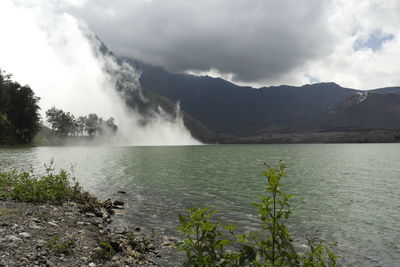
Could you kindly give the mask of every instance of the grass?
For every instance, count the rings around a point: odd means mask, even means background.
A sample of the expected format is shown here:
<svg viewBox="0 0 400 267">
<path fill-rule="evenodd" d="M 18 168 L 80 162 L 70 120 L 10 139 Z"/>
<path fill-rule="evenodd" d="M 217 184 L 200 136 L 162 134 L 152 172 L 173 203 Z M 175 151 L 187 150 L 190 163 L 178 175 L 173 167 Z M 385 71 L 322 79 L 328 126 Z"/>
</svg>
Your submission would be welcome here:
<svg viewBox="0 0 400 267">
<path fill-rule="evenodd" d="M 44 175 L 38 176 L 32 170 L 29 172 L 18 172 L 16 171 L 0 172 L 0 199 L 13 200 L 21 202 L 40 203 L 48 203 L 58 205 L 68 202 L 73 202 L 81 204 L 83 211 L 93 211 L 98 209 L 102 204 L 97 198 L 84 191 L 71 172 L 68 172 L 62 169 L 57 173 L 53 167 L 53 161 L 51 161 L 49 165 L 45 165 L 46 171 Z"/>
<path fill-rule="evenodd" d="M 58 255 L 65 254 L 63 255 L 68 255 L 73 254 L 73 250 L 75 247 L 75 242 L 72 240 L 68 240 L 64 241 L 63 242 L 59 236 L 54 236 L 46 243 L 45 247 L 54 253 Z"/>
<path fill-rule="evenodd" d="M 103 260 L 107 260 L 106 261 L 113 259 L 112 258 L 116 253 L 114 249 L 110 243 L 105 241 L 103 241 L 98 243 L 99 247 L 94 256 L 95 259 Z"/>
</svg>

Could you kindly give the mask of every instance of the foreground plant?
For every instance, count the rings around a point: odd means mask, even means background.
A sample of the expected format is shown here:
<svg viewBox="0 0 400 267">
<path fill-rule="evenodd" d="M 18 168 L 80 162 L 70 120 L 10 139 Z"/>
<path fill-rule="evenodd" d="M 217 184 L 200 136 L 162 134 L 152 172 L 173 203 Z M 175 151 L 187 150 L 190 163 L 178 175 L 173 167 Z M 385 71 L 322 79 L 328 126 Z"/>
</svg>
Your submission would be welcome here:
<svg viewBox="0 0 400 267">
<path fill-rule="evenodd" d="M 286 176 L 284 163 L 280 163 L 276 168 L 269 166 L 262 174 L 266 179 L 266 185 L 260 198 L 260 202 L 253 204 L 258 210 L 261 228 L 259 232 L 236 233 L 236 225 L 226 225 L 221 222 L 212 221 L 212 217 L 216 210 L 196 206 L 187 210 L 187 214 L 179 216 L 179 225 L 178 230 L 182 232 L 185 239 L 178 243 L 178 249 L 186 253 L 185 266 L 319 266 L 337 266 L 336 256 L 331 249 L 333 244 L 314 238 L 307 239 L 309 250 L 303 254 L 297 252 L 284 222 L 290 217 L 292 211 L 289 202 L 293 195 L 286 194 L 282 190 L 281 178 Z"/>
<path fill-rule="evenodd" d="M 0 198 L 22 202 L 45 203 L 55 204 L 59 205 L 69 201 L 78 203 L 82 205 L 84 211 L 91 211 L 98 208 L 102 205 L 95 197 L 84 191 L 78 182 L 76 181 L 72 171 L 70 172 L 63 170 L 56 172 L 53 166 L 53 160 L 47 165 L 45 165 L 45 174 L 39 176 L 34 174 L 33 170 L 26 172 L 9 171 L 0 173 Z"/>
</svg>

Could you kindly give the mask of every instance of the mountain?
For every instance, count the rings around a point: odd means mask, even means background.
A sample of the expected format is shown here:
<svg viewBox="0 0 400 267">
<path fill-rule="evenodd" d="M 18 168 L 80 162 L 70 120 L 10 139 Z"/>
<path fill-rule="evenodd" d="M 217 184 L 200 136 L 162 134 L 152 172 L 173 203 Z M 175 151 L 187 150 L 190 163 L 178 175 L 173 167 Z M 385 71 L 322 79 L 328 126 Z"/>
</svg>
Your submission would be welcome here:
<svg viewBox="0 0 400 267">
<path fill-rule="evenodd" d="M 378 90 L 381 93 L 369 92 L 362 92 L 355 94 L 348 98 L 338 105 L 328 110 L 312 122 L 313 128 L 315 130 L 326 131 L 349 130 L 382 129 L 393 129 L 400 128 L 400 94 L 389 93 L 385 94 Z"/>
<path fill-rule="evenodd" d="M 149 90 L 144 86 L 137 83 L 136 78 L 135 71 L 124 59 L 113 54 L 101 40 L 97 37 L 95 37 L 98 42 L 100 42 L 100 51 L 103 55 L 113 58 L 118 65 L 118 68 L 110 68 L 106 70 L 115 78 L 117 90 L 121 93 L 128 107 L 134 110 L 142 116 L 142 121 L 140 122 L 144 125 L 150 121 L 155 114 L 161 114 L 166 120 L 176 118 L 178 111 L 182 116 L 183 122 L 194 138 L 206 143 L 214 143 L 218 141 L 218 135 L 209 129 L 201 122 L 194 118 L 183 110 L 178 110 L 176 102 L 172 100 L 160 95 L 153 91 Z M 160 107 L 162 111 L 162 115 L 160 112 Z"/>
<path fill-rule="evenodd" d="M 368 92 L 376 93 L 380 94 L 395 93 L 395 94 L 400 93 L 400 87 L 384 87 L 386 88 L 382 88 L 376 89 L 368 90 Z"/>
<path fill-rule="evenodd" d="M 200 125 L 200 132 L 206 132 L 205 139 L 227 143 L 263 142 L 267 143 L 282 142 L 347 142 L 357 142 L 364 140 L 375 142 L 382 137 L 384 142 L 390 142 L 398 139 L 399 133 L 395 131 L 385 132 L 385 129 L 395 129 L 400 128 L 400 101 L 399 97 L 400 87 L 392 87 L 363 91 L 342 87 L 335 83 L 320 83 L 298 87 L 285 85 L 257 88 L 236 85 L 223 79 L 206 76 L 197 76 L 179 73 L 170 73 L 163 68 L 149 65 L 134 59 L 124 59 L 141 72 L 140 82 L 146 93 L 153 95 L 156 104 L 166 101 L 166 110 L 173 103 L 179 102 L 186 118 L 191 118 L 196 125 Z M 185 120 L 185 124 L 194 135 L 198 131 Z M 366 134 L 364 130 L 374 130 L 371 134 Z M 313 135 L 306 133 L 319 133 Z"/>
<path fill-rule="evenodd" d="M 249 135 L 261 132 L 280 132 L 291 131 L 294 125 L 301 125 L 338 104 L 346 98 L 358 91 L 344 88 L 334 83 L 322 83 L 297 87 L 283 85 L 256 89 L 249 87 L 242 87 L 226 81 L 222 79 L 205 76 L 200 77 L 186 74 L 178 74 L 170 73 L 159 67 L 155 67 L 130 59 L 130 63 L 142 71 L 140 81 L 144 87 L 175 102 L 179 101 L 182 109 L 205 125 L 214 132 L 225 135 Z"/>
</svg>

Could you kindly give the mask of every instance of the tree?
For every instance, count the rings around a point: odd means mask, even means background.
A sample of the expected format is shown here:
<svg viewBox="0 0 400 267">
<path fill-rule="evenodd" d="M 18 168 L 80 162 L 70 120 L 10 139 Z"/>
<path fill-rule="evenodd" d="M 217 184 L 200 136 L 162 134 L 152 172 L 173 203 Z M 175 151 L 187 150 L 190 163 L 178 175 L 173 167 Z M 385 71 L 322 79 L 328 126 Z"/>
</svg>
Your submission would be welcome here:
<svg viewBox="0 0 400 267">
<path fill-rule="evenodd" d="M 86 130 L 89 136 L 94 136 L 98 128 L 98 121 L 99 119 L 97 115 L 93 113 L 92 113 L 88 115 L 87 118 L 85 125 L 86 126 Z"/>
<path fill-rule="evenodd" d="M 78 135 L 83 136 L 85 131 L 85 126 L 87 118 L 86 116 L 79 116 L 77 120 L 76 121 L 77 128 L 78 134 Z"/>
<path fill-rule="evenodd" d="M 111 117 L 106 121 L 106 125 L 112 134 L 116 134 L 118 129 L 118 127 L 115 123 L 115 119 L 112 117 Z"/>
<path fill-rule="evenodd" d="M 107 135 L 116 134 L 118 127 L 115 123 L 115 119 L 111 117 L 107 120 L 104 120 L 96 114 L 92 113 L 87 116 L 79 116 L 76 120 L 74 115 L 69 112 L 64 112 L 63 110 L 53 107 L 46 111 L 46 117 L 48 122 L 51 126 L 53 133 L 63 136 L 74 135 L 78 135 L 82 136 L 86 134 L 90 136 L 101 135 Z"/>
<path fill-rule="evenodd" d="M 1 125 L 0 129 L 3 136 L 7 136 L 15 139 L 17 143 L 21 143 L 26 144 L 31 142 L 33 138 L 40 128 L 39 123 L 40 119 L 38 102 L 41 98 L 36 97 L 33 91 L 28 85 L 22 86 L 18 83 L 11 80 L 12 75 L 8 74 L 1 70 L 0 71 L 0 107 Z"/>
<path fill-rule="evenodd" d="M 64 136 L 73 135 L 75 135 L 77 131 L 77 124 L 73 115 L 69 112 L 65 112 L 60 109 L 58 109 L 54 107 L 52 107 L 52 108 L 46 111 L 47 122 L 48 121 L 49 122 L 54 133 Z"/>
</svg>

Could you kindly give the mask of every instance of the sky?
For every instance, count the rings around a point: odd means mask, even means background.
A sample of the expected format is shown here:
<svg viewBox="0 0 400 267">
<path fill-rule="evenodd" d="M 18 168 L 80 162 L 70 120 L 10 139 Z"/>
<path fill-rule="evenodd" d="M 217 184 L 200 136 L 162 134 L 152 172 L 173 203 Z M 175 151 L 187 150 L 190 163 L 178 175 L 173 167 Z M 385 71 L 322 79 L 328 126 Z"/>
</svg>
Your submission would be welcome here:
<svg viewBox="0 0 400 267">
<path fill-rule="evenodd" d="M 246 84 L 255 86 L 288 84 L 295 85 L 317 82 L 335 82 L 346 87 L 365 89 L 400 85 L 400 66 L 397 62 L 400 57 L 400 0 L 365 0 L 361 1 L 343 0 L 170 0 L 74 0 L 64 9 L 68 12 L 86 21 L 90 28 L 117 54 L 138 59 L 151 64 L 161 66 L 172 72 L 185 72 L 222 77 L 240 84 Z"/>
<path fill-rule="evenodd" d="M 164 67 L 169 71 L 221 77 L 242 85 L 265 86 L 286 84 L 291 85 L 300 85 L 317 82 L 335 82 L 345 87 L 365 89 L 400 85 L 400 66 L 397 62 L 400 57 L 400 15 L 400 0 L 365 0 L 361 1 L 339 0 L 159 0 L 3 0 L 11 2 L 20 9 L 40 10 L 45 14 L 47 9 L 53 16 L 53 23 L 62 18 L 78 21 L 96 34 L 117 55 L 134 58 L 150 64 Z M 29 39 L 31 34 L 27 28 L 25 39 Z M 19 28 L 8 23 L 8 27 Z M 58 34 L 64 30 L 59 28 Z"/>
</svg>

